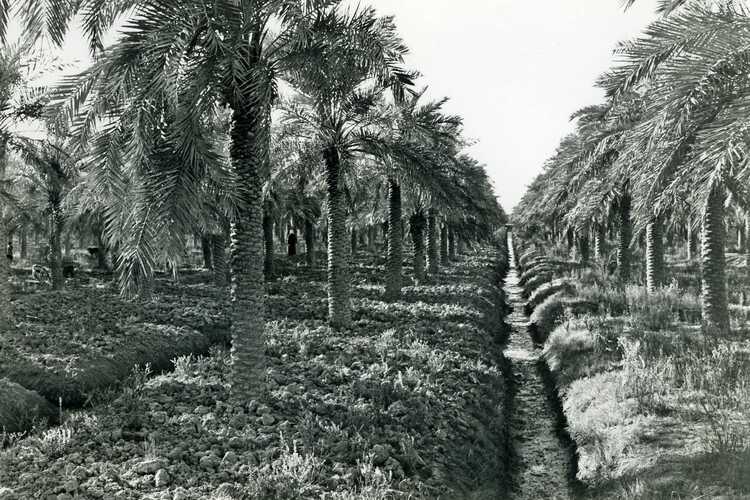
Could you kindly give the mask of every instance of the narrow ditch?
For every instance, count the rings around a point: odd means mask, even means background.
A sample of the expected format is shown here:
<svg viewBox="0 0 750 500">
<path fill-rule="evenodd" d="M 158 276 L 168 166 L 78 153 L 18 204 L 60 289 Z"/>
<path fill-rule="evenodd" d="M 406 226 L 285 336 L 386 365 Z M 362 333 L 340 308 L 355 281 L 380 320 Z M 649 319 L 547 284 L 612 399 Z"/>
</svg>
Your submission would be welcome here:
<svg viewBox="0 0 750 500">
<path fill-rule="evenodd" d="M 512 499 L 559 499 L 578 498 L 582 488 L 576 479 L 577 467 L 577 455 L 574 443 L 567 433 L 565 418 L 552 375 L 541 357 L 541 351 L 534 343 L 528 333 L 528 318 L 524 312 L 517 263 L 512 238 L 509 234 L 508 248 L 511 267 L 505 282 L 505 289 L 509 303 L 513 310 L 506 320 L 511 329 L 510 335 L 504 353 L 510 364 L 509 379 L 512 395 L 510 410 L 509 431 L 512 450 Z"/>
</svg>

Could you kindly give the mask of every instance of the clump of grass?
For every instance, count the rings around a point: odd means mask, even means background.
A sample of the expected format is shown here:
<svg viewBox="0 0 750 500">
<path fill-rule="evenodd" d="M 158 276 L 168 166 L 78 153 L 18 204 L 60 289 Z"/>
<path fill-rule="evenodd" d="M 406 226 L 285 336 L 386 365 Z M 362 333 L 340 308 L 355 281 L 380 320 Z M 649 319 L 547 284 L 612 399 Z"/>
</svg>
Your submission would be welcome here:
<svg viewBox="0 0 750 500">
<path fill-rule="evenodd" d="M 322 489 L 319 483 L 322 478 L 321 473 L 323 466 L 323 461 L 312 454 L 303 454 L 298 451 L 296 443 L 290 447 L 287 443 L 283 443 L 283 448 L 280 456 L 269 465 L 261 468 L 252 469 L 246 485 L 251 498 L 277 499 L 302 498 L 315 498 L 321 493 Z"/>
<path fill-rule="evenodd" d="M 697 296 L 681 290 L 674 283 L 670 286 L 660 288 L 649 294 L 644 287 L 636 286 L 628 286 L 625 290 L 629 314 L 632 319 L 632 328 L 651 330 L 668 330 L 677 320 L 692 323 L 699 322 L 701 317 L 701 305 Z"/>
</svg>

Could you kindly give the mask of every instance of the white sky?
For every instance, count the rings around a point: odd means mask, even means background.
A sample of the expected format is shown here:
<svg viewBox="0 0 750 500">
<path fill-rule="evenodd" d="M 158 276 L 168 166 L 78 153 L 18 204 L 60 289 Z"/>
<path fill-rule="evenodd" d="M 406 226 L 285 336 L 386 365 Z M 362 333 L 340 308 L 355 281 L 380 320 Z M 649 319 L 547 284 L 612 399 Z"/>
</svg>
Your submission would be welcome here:
<svg viewBox="0 0 750 500">
<path fill-rule="evenodd" d="M 630 11 L 624 13 L 618 0 L 360 0 L 364 4 L 371 3 L 383 14 L 394 14 L 400 33 L 412 51 L 406 62 L 425 76 L 419 85 L 429 84 L 431 97 L 450 97 L 446 110 L 464 117 L 466 135 L 479 142 L 470 151 L 478 160 L 486 164 L 504 208 L 508 211 L 519 201 L 529 183 L 541 169 L 543 163 L 554 151 L 561 137 L 570 131 L 569 115 L 581 107 L 600 102 L 604 95 L 593 86 L 595 79 L 612 63 L 612 50 L 617 42 L 637 35 L 654 17 L 655 0 L 642 0 Z M 86 44 L 74 32 L 66 41 L 62 54 L 63 60 L 88 59 Z M 11 40 L 16 29 L 11 25 Z"/>
<path fill-rule="evenodd" d="M 408 64 L 423 73 L 433 95 L 451 97 L 447 109 L 464 117 L 466 134 L 480 142 L 470 150 L 479 161 L 486 163 L 502 205 L 508 212 L 519 201 L 529 183 L 540 170 L 545 159 L 553 153 L 560 138 L 570 130 L 569 115 L 583 106 L 600 102 L 604 95 L 593 86 L 595 79 L 610 66 L 616 42 L 636 36 L 654 17 L 655 0 L 641 0 L 631 11 L 623 12 L 619 0 L 371 0 L 383 14 L 393 14 L 402 35 L 412 52 Z"/>
</svg>

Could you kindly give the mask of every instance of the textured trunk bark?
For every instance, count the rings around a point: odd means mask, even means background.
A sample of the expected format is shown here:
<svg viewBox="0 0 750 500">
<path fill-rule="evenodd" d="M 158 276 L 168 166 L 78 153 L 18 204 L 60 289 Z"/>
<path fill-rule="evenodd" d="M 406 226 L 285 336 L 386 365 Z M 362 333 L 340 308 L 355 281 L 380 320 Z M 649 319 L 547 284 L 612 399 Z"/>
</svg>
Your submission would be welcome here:
<svg viewBox="0 0 750 500">
<path fill-rule="evenodd" d="M 632 237 L 631 204 L 632 199 L 629 193 L 625 192 L 621 197 L 619 211 L 619 230 L 618 239 L 617 260 L 618 276 L 624 282 L 630 281 L 631 261 L 631 253 L 630 244 Z"/>
<path fill-rule="evenodd" d="M 312 221 L 306 219 L 304 229 L 304 233 L 306 252 L 306 262 L 309 267 L 315 266 L 314 229 L 314 225 Z"/>
<path fill-rule="evenodd" d="M 745 283 L 750 283 L 750 241 L 746 241 L 744 258 L 745 262 Z M 741 301 L 741 305 L 745 306 L 750 303 L 750 290 L 746 287 L 742 292 Z M 745 216 L 744 220 L 746 239 L 750 239 L 750 214 Z"/>
<path fill-rule="evenodd" d="M 428 272 L 431 274 L 437 274 L 439 269 L 438 262 L 437 230 L 437 217 L 434 209 L 430 208 L 428 212 L 427 223 L 428 227 L 427 228 L 427 260 Z"/>
<path fill-rule="evenodd" d="M 50 249 L 49 262 L 53 290 L 58 290 L 62 288 L 64 283 L 62 264 L 62 254 L 61 241 L 62 237 L 63 221 L 61 205 L 61 196 L 59 191 L 50 194 L 49 207 L 50 212 L 49 219 L 49 245 Z"/>
<path fill-rule="evenodd" d="M 264 259 L 264 222 L 261 172 L 267 168 L 269 157 L 270 131 L 270 107 L 258 101 L 254 103 L 239 103 L 234 106 L 232 129 L 230 135 L 230 154 L 231 166 L 238 180 L 239 203 L 230 230 L 230 267 L 231 281 L 230 292 L 232 325 L 231 330 L 232 343 L 231 358 L 231 391 L 233 399 L 245 404 L 252 399 L 260 399 L 266 390 L 265 301 L 265 291 L 263 267 Z"/>
<path fill-rule="evenodd" d="M 652 217 L 646 228 L 646 281 L 647 291 L 651 293 L 655 292 L 657 288 L 664 284 L 664 255 L 662 227 L 662 221 L 656 217 Z"/>
<path fill-rule="evenodd" d="M 423 212 L 420 210 L 410 217 L 410 231 L 413 244 L 414 254 L 414 260 L 413 264 L 414 270 L 414 278 L 419 285 L 424 281 L 425 273 L 424 231 L 426 220 Z"/>
<path fill-rule="evenodd" d="M 211 252 L 213 269 L 214 283 L 220 287 L 226 286 L 227 282 L 228 269 L 226 255 L 226 238 L 225 234 L 216 234 L 211 236 Z"/>
<path fill-rule="evenodd" d="M 334 145 L 323 151 L 326 165 L 326 175 L 328 194 L 328 224 L 329 230 L 328 253 L 328 292 L 329 322 L 336 327 L 347 327 L 351 322 L 351 312 L 346 234 L 346 209 L 342 192 L 339 185 L 340 167 L 340 159 L 338 150 Z"/>
<path fill-rule="evenodd" d="M 272 279 L 274 272 L 274 222 L 272 216 L 266 212 L 263 212 L 262 219 L 262 226 L 264 242 L 264 246 L 265 246 L 263 258 L 264 268 L 263 266 L 265 279 L 269 280 Z"/>
<path fill-rule="evenodd" d="M 456 260 L 456 241 L 455 232 L 449 228 L 448 237 L 449 254 L 449 258 L 452 262 Z"/>
<path fill-rule="evenodd" d="M 20 259 L 26 259 L 28 251 L 27 231 L 26 227 L 22 227 L 20 231 Z M 80 247 L 83 248 L 83 246 Z"/>
<path fill-rule="evenodd" d="M 693 256 L 693 244 L 694 236 L 693 231 L 692 224 L 690 221 L 687 223 L 686 230 L 687 234 L 686 239 L 686 255 L 688 260 L 692 260 Z"/>
<path fill-rule="evenodd" d="M 367 246 L 369 251 L 373 251 L 375 250 L 376 238 L 376 230 L 374 225 L 370 225 L 368 226 L 367 237 Z"/>
<path fill-rule="evenodd" d="M 389 189 L 388 193 L 389 203 L 387 244 L 386 283 L 385 299 L 388 301 L 395 301 L 399 299 L 401 294 L 402 280 L 402 261 L 403 255 L 402 240 L 403 238 L 401 220 L 402 216 L 401 193 L 401 188 L 395 179 L 389 179 Z"/>
<path fill-rule="evenodd" d="M 589 261 L 590 255 L 590 241 L 588 233 L 580 234 L 578 238 L 579 242 L 579 252 L 582 265 L 587 265 Z"/>
<path fill-rule="evenodd" d="M 9 328 L 13 323 L 13 311 L 11 299 L 11 291 L 10 278 L 11 274 L 10 263 L 5 254 L 5 245 L 2 246 L 2 255 L 0 255 L 0 335 L 5 328 Z M 4 222 L 0 218 L 0 235 L 5 235 L 6 233 Z M 1 170 L 3 165 L 0 165 Z"/>
<path fill-rule="evenodd" d="M 724 201 L 725 197 L 721 187 L 715 187 L 710 193 L 706 205 L 702 223 L 702 291 L 703 321 L 707 331 L 714 333 L 727 333 L 729 329 L 729 318 L 727 288 L 725 270 L 725 246 L 726 238 L 724 222 Z"/>
<path fill-rule="evenodd" d="M 204 264 L 204 268 L 208 270 L 213 270 L 212 251 L 212 242 L 209 235 L 201 235 L 201 246 Z"/>
<path fill-rule="evenodd" d="M 597 224 L 594 229 L 595 233 L 594 236 L 595 240 L 594 243 L 594 247 L 595 257 L 598 262 L 603 262 L 606 249 L 605 248 L 605 228 L 603 224 Z"/>
<path fill-rule="evenodd" d="M 448 229 L 446 224 L 442 224 L 440 234 L 440 254 L 441 262 L 443 266 L 447 266 L 449 262 L 448 247 Z"/>
</svg>

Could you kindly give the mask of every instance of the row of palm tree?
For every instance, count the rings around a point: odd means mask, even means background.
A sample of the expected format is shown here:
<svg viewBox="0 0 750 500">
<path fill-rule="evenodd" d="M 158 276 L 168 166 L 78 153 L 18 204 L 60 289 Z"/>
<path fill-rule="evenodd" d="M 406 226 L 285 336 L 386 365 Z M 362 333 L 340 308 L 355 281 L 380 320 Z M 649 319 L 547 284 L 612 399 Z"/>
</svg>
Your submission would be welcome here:
<svg viewBox="0 0 750 500">
<path fill-rule="evenodd" d="M 547 164 L 543 173 L 534 181 L 516 213 L 519 222 L 533 232 L 559 235 L 568 231 L 585 241 L 592 233 L 598 244 L 605 226 L 618 230 L 617 264 L 619 279 L 631 280 L 632 243 L 643 235 L 646 246 L 647 289 L 653 290 L 665 282 L 663 240 L 665 231 L 687 233 L 689 247 L 698 227 L 701 235 L 702 293 L 704 322 L 708 330 L 725 332 L 730 328 L 725 270 L 726 225 L 732 218 L 726 207 L 738 208 L 743 226 L 749 206 L 745 187 L 748 177 L 747 109 L 750 102 L 750 59 L 747 55 L 750 37 L 750 12 L 743 1 L 665 0 L 658 3 L 662 15 L 637 38 L 619 45 L 615 52 L 617 63 L 597 81 L 608 97 L 604 104 L 583 109 L 573 116 L 577 121 L 576 131 L 563 140 L 554 157 Z"/>
<path fill-rule="evenodd" d="M 346 9 L 339 0 L 103 0 L 59 4 L 30 0 L 21 17 L 30 47 L 45 40 L 61 46 L 74 18 L 81 24 L 94 60 L 90 67 L 40 94 L 37 108 L 50 136 L 63 137 L 64 151 L 76 167 L 68 193 L 79 214 L 97 214 L 103 222 L 106 244 L 113 254 L 122 291 L 129 294 L 148 294 L 156 265 L 181 255 L 188 234 L 203 234 L 219 285 L 223 281 L 225 241 L 228 237 L 232 339 L 232 383 L 239 398 L 257 398 L 265 387 L 264 276 L 273 272 L 273 233 L 283 220 L 303 224 L 311 266 L 316 225 L 326 233 L 329 316 L 332 326 L 344 328 L 351 326 L 349 247 L 359 231 L 368 230 L 381 220 L 387 221 L 386 298 L 397 301 L 402 287 L 404 205 L 415 214 L 410 226 L 416 249 L 415 269 L 421 268 L 420 242 L 427 240 L 427 267 L 438 272 L 437 234 L 444 228 L 445 254 L 450 254 L 448 241 L 483 239 L 504 216 L 482 165 L 462 153 L 461 120 L 442 111 L 445 100 L 424 102 L 424 91 L 413 88 L 418 74 L 403 66 L 407 48 L 398 35 L 393 18 L 379 16 L 373 8 Z M 4 38 L 10 7 L 0 1 L 0 37 Z M 19 150 L 20 139 L 4 126 L 9 141 L 3 152 Z M 51 215 L 55 234 L 49 242 L 59 248 L 60 215 Z M 115 41 L 105 48 L 103 39 L 115 29 Z M 386 193 L 388 203 L 381 203 L 378 193 Z M 48 166 L 48 155 L 38 161 Z"/>
</svg>

